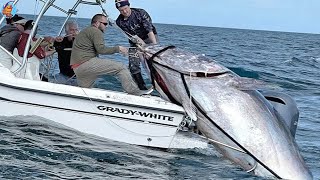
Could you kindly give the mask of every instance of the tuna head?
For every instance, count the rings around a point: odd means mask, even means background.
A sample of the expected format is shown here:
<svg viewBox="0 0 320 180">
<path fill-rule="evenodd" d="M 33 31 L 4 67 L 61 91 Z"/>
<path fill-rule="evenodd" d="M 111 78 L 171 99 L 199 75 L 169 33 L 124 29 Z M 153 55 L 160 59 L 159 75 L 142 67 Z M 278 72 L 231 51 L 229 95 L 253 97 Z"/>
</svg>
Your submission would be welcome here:
<svg viewBox="0 0 320 180">
<path fill-rule="evenodd" d="M 269 177 L 273 176 L 277 178 L 288 179 L 312 179 L 312 176 L 303 159 L 300 154 L 298 147 L 293 137 L 285 123 L 277 118 L 272 106 L 255 88 L 259 87 L 264 84 L 257 81 L 239 77 L 228 69 L 207 57 L 183 51 L 172 47 L 164 48 L 160 46 L 150 46 L 143 50 L 146 65 L 150 71 L 150 75 L 155 84 L 156 88 L 164 98 L 176 103 L 182 105 L 188 114 L 192 119 L 197 120 L 197 127 L 207 138 L 221 142 L 226 145 L 215 144 L 215 147 L 227 158 L 244 169 L 256 175 Z"/>
</svg>

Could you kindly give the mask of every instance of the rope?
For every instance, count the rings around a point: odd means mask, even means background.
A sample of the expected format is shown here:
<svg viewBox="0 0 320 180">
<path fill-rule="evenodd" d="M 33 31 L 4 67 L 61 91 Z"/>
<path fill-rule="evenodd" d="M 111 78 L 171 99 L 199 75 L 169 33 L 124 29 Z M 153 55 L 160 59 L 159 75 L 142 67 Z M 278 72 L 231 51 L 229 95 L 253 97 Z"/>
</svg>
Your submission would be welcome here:
<svg viewBox="0 0 320 180">
<path fill-rule="evenodd" d="M 193 108 L 192 108 L 192 97 L 191 96 L 189 97 L 189 105 L 191 110 L 192 109 L 193 110 Z M 190 86 L 192 81 L 192 76 L 191 73 L 193 73 L 190 71 L 189 80 L 190 80 Z M 190 92 L 191 93 L 191 91 Z M 197 111 L 195 110 L 195 111 Z M 195 112 L 196 113 L 196 112 Z M 191 123 L 190 123 L 191 124 Z"/>
<path fill-rule="evenodd" d="M 210 138 L 208 138 L 204 136 L 199 135 L 200 137 L 207 140 L 212 143 L 224 146 L 225 147 L 235 150 L 242 153 L 247 154 L 246 152 L 241 149 L 234 147 L 218 141 L 214 140 Z"/>
<path fill-rule="evenodd" d="M 41 67 L 44 67 L 45 71 L 43 74 L 42 72 L 41 75 L 40 79 L 42 79 L 46 73 L 47 75 L 48 81 L 51 82 L 49 81 L 50 77 L 49 73 L 51 65 L 52 65 L 53 55 L 53 54 L 49 56 L 44 58 L 44 60 L 40 63 L 44 66 Z M 46 63 L 48 64 L 45 64 Z"/>
</svg>

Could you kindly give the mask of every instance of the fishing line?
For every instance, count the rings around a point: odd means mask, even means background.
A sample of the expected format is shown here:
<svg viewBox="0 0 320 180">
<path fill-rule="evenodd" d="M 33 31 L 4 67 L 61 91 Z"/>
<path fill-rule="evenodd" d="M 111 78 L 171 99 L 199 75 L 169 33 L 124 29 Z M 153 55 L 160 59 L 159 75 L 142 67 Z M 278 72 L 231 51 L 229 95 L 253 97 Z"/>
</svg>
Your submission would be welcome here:
<svg viewBox="0 0 320 180">
<path fill-rule="evenodd" d="M 45 75 L 46 74 L 47 74 L 48 82 L 50 78 L 49 73 L 52 63 L 53 57 L 53 53 L 52 55 L 45 57 L 43 61 L 41 62 L 42 66 L 45 70 L 45 72 L 43 73 L 39 72 L 41 73 L 40 81 Z"/>
<path fill-rule="evenodd" d="M 190 109 L 194 111 L 195 115 L 197 111 L 196 108 L 195 109 L 193 105 L 192 107 L 192 99 L 193 98 L 189 97 L 189 105 Z M 192 76 L 191 72 L 192 74 L 191 70 L 189 76 L 190 81 L 190 85 L 192 81 Z M 192 122 L 191 120 L 189 126 L 190 126 Z"/>
<path fill-rule="evenodd" d="M 200 77 L 211 77 L 218 76 L 226 74 L 230 73 L 229 72 L 229 71 L 213 73 L 204 72 L 206 73 L 200 72 L 183 72 L 172 68 L 167 65 L 164 65 L 154 60 L 155 57 L 162 58 L 159 55 L 165 51 L 176 48 L 175 46 L 171 45 L 160 50 L 153 54 L 147 52 L 141 48 L 138 49 L 142 52 L 151 55 L 149 54 L 153 55 L 150 57 L 148 62 L 151 61 L 153 62 L 151 63 L 157 64 L 164 67 L 169 68 L 167 69 L 180 73 L 178 74 L 188 75 L 188 77 L 191 73 L 191 76 Z"/>
<path fill-rule="evenodd" d="M 207 137 L 201 135 L 197 135 L 200 137 L 207 140 L 212 143 L 224 146 L 225 147 L 235 150 L 242 153 L 246 154 L 246 152 L 241 149 L 231 146 L 221 142 Z"/>
</svg>

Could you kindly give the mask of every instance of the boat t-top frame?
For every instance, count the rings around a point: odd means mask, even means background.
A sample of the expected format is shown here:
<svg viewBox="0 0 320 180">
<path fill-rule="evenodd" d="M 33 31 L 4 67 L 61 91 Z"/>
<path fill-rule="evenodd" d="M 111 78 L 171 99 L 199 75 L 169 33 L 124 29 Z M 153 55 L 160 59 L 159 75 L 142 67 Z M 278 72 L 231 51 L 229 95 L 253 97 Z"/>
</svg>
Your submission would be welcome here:
<svg viewBox="0 0 320 180">
<path fill-rule="evenodd" d="M 63 9 L 63 8 L 56 5 L 53 3 L 57 0 L 38 0 L 44 3 L 34 22 L 33 28 L 32 29 L 30 33 L 25 47 L 30 47 L 31 41 L 40 20 L 50 7 L 53 7 L 58 10 L 66 14 L 67 15 L 65 20 L 60 29 L 57 35 L 61 35 L 62 32 L 66 23 L 72 15 L 76 15 L 77 13 L 77 8 L 78 8 L 80 4 L 100 6 L 102 11 L 106 16 L 107 14 L 105 10 L 102 6 L 102 3 L 105 3 L 105 0 L 95 0 L 95 2 L 91 1 L 81 0 L 76 0 L 72 8 L 67 10 Z M 17 73 L 21 71 L 26 65 L 28 52 L 29 52 L 29 48 L 25 48 L 22 62 L 21 62 L 2 46 L 0 44 L 0 48 L 10 56 L 16 62 L 21 66 L 12 73 Z M 0 21 L 0 25 L 4 21 L 6 17 L 4 16 L 3 16 Z M 13 0 L 13 5 L 17 4 L 19 0 Z"/>
</svg>

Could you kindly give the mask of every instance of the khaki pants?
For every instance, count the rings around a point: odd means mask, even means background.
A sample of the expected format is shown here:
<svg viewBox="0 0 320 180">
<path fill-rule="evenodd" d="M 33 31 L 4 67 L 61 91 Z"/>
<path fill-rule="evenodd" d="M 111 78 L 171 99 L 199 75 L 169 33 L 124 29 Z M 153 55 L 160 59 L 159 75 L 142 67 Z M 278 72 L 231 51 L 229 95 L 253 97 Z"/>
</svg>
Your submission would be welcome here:
<svg viewBox="0 0 320 180">
<path fill-rule="evenodd" d="M 139 94 L 140 92 L 139 88 L 133 80 L 131 76 L 129 71 L 124 64 L 113 60 L 107 59 L 103 59 L 95 57 L 85 62 L 78 67 L 74 69 L 74 71 L 77 77 L 77 81 L 79 86 L 81 87 L 85 87 L 87 88 L 92 87 L 95 81 L 99 75 L 114 75 L 118 77 L 121 83 L 123 88 L 127 93 L 132 94 Z"/>
</svg>

